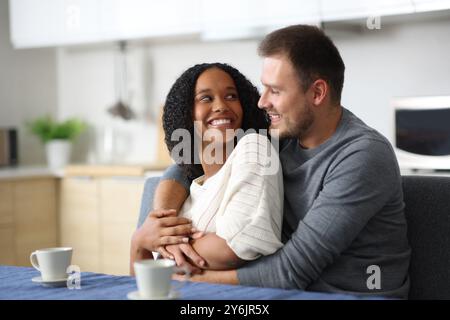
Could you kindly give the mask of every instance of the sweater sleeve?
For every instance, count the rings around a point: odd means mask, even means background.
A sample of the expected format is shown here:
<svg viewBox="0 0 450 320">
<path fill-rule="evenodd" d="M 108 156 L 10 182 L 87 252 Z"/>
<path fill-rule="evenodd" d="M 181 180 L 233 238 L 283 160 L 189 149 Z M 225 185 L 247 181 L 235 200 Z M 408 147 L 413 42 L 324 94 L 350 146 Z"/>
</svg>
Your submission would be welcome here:
<svg viewBox="0 0 450 320">
<path fill-rule="evenodd" d="M 353 241 L 371 218 L 385 206 L 392 194 L 391 186 L 397 184 L 399 179 L 396 162 L 390 148 L 385 144 L 379 141 L 366 142 L 362 145 L 355 143 L 340 154 L 339 159 L 334 162 L 325 178 L 322 189 L 289 241 L 276 253 L 248 264 L 238 270 L 238 279 L 242 285 L 305 289 L 314 281 L 318 279 L 325 268 L 331 265 L 335 260 Z"/>
<path fill-rule="evenodd" d="M 179 165 L 175 164 L 173 164 L 165 170 L 160 180 L 160 181 L 165 180 L 174 180 L 182 185 L 186 190 L 189 194 L 190 188 L 190 186 L 192 182 L 184 173 L 183 169 Z"/>
<path fill-rule="evenodd" d="M 267 138 L 257 134 L 250 134 L 243 137 L 239 142 L 235 150 L 235 154 L 232 160 L 229 181 L 224 194 L 223 203 L 217 214 L 216 227 L 216 234 L 224 239 L 237 256 L 244 260 L 252 260 L 264 255 L 271 254 L 281 247 L 281 233 L 283 202 L 283 188 L 281 167 L 277 153 Z"/>
</svg>

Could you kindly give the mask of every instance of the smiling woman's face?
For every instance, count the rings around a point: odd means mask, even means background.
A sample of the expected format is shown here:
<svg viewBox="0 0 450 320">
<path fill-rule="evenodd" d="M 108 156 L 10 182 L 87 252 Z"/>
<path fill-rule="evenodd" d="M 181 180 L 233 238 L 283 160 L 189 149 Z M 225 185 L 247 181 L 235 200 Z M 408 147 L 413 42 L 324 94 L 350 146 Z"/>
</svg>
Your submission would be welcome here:
<svg viewBox="0 0 450 320">
<path fill-rule="evenodd" d="M 199 122 L 201 126 L 203 137 L 207 129 L 213 129 L 220 130 L 224 142 L 230 139 L 225 139 L 227 130 L 235 130 L 242 127 L 243 111 L 239 98 L 237 89 L 233 80 L 229 74 L 218 68 L 212 68 L 203 72 L 199 77 L 196 83 L 193 114 L 193 120 Z"/>
</svg>

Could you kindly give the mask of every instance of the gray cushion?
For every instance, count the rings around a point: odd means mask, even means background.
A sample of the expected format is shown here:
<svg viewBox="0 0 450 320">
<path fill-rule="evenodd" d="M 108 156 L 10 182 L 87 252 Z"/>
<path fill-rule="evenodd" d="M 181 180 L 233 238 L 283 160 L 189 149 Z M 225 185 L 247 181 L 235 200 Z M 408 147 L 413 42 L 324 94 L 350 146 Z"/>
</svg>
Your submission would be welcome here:
<svg viewBox="0 0 450 320">
<path fill-rule="evenodd" d="M 406 207 L 405 211 L 408 227 L 408 237 L 412 250 L 411 262 L 409 271 L 411 283 L 409 299 L 450 299 L 450 177 L 412 176 L 403 176 L 404 199 Z"/>
<path fill-rule="evenodd" d="M 150 211 L 150 208 L 153 208 L 153 195 L 158 184 L 160 179 L 160 177 L 151 177 L 146 180 L 141 201 L 140 212 L 137 227 L 139 228 L 144 222 L 148 215 Z"/>
</svg>

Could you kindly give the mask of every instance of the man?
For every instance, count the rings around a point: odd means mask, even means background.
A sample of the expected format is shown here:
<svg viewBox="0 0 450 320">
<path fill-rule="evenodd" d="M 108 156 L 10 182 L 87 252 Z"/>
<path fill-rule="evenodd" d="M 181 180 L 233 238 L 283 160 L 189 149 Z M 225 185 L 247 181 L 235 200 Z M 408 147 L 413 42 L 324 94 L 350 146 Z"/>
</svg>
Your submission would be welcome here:
<svg viewBox="0 0 450 320">
<path fill-rule="evenodd" d="M 259 48 L 259 53 L 264 59 L 261 79 L 264 89 L 258 105 L 270 116 L 272 133 L 278 128 L 285 194 L 283 232 L 283 247 L 274 254 L 249 263 L 236 270 L 216 271 L 207 270 L 194 276 L 192 280 L 270 287 L 295 288 L 316 291 L 379 295 L 406 298 L 409 290 L 408 272 L 410 252 L 406 234 L 406 224 L 400 173 L 392 147 L 384 137 L 369 127 L 340 104 L 345 66 L 337 49 L 329 38 L 319 29 L 312 26 L 298 25 L 277 30 L 266 36 Z M 202 260 L 187 242 L 191 226 L 187 220 L 175 216 L 187 195 L 189 184 L 176 165 L 165 172 L 155 196 L 154 211 L 132 239 L 132 260 L 144 257 L 147 251 L 159 251 L 163 256 L 175 258 L 178 264 L 188 264 L 201 268 Z"/>
</svg>

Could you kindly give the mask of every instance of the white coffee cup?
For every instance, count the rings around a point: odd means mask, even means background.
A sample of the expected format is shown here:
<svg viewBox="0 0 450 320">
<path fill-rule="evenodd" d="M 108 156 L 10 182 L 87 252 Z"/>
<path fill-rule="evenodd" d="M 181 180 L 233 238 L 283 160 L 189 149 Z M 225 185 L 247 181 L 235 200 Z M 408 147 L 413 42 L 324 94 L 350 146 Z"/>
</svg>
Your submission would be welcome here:
<svg viewBox="0 0 450 320">
<path fill-rule="evenodd" d="M 57 280 L 68 278 L 67 269 L 71 264 L 71 261 L 73 249 L 68 247 L 58 247 L 56 248 L 52 248 L 40 249 L 33 252 L 30 256 L 30 261 L 34 268 L 41 272 L 41 276 L 43 281 Z"/>
<path fill-rule="evenodd" d="M 156 260 L 142 260 L 134 263 L 134 267 L 139 295 L 143 298 L 149 299 L 154 298 L 167 297 L 170 293 L 171 290 L 178 290 L 182 285 L 175 288 L 171 288 L 171 280 L 173 274 L 181 271 L 184 272 L 186 280 L 191 276 L 187 269 L 177 267 L 175 261 L 168 259 L 158 259 Z"/>
</svg>

